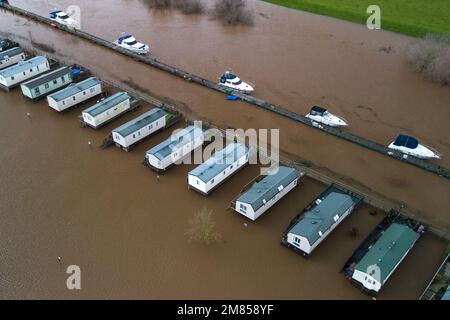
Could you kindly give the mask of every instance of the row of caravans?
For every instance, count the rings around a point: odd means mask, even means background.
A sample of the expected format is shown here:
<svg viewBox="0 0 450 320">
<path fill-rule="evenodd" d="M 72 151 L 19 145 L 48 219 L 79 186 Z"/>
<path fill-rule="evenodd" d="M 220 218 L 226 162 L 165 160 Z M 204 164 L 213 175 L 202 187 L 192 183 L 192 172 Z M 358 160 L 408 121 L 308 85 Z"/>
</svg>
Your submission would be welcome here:
<svg viewBox="0 0 450 320">
<path fill-rule="evenodd" d="M 343 268 L 347 278 L 371 293 L 377 293 L 407 254 L 423 232 L 423 225 L 412 225 L 411 220 L 395 218 L 388 216 L 369 236 L 355 252 Z M 304 256 L 309 256 L 318 245 L 348 216 L 352 213 L 362 201 L 362 197 L 332 184 L 296 217 L 290 223 L 283 236 L 281 244 Z M 232 203 L 233 210 L 249 219 L 255 221 L 297 186 L 305 173 L 290 167 L 279 166 L 269 170 L 267 174 L 258 177 L 245 187 Z M 60 112 L 77 105 L 102 93 L 101 81 L 92 77 L 78 83 L 72 83 L 69 69 L 63 67 L 21 84 L 24 95 L 32 99 L 54 90 L 58 85 L 67 84 L 65 88 L 47 96 L 49 106 Z M 245 144 L 234 142 L 216 152 L 207 160 L 189 172 L 187 177 L 188 187 L 204 195 L 208 195 L 233 175 L 249 163 L 251 151 Z M 177 131 L 168 139 L 147 151 L 144 162 L 158 172 L 165 171 L 174 164 L 178 164 L 184 157 L 202 146 L 206 140 L 203 129 L 193 125 Z M 111 131 L 112 138 L 118 147 L 127 150 L 136 143 L 166 127 L 170 114 L 163 109 L 155 108 Z M 95 129 L 111 121 L 130 109 L 130 96 L 124 92 L 119 92 L 109 97 L 101 100 L 91 107 L 83 111 L 81 117 L 83 122 Z M 43 66 L 48 66 L 48 61 L 38 57 L 35 72 L 44 70 Z M 44 84 L 58 80 L 53 88 Z"/>
</svg>

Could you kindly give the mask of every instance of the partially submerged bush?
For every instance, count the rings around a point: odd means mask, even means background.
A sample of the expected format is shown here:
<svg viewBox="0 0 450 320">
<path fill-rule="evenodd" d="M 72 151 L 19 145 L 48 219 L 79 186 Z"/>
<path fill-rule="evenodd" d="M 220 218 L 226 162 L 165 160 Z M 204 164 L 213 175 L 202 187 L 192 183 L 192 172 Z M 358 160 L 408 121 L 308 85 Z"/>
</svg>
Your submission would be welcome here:
<svg viewBox="0 0 450 320">
<path fill-rule="evenodd" d="M 247 8 L 245 0 L 216 0 L 212 11 L 213 15 L 217 18 L 223 19 L 226 23 L 235 25 L 237 24 L 241 24 L 250 26 L 254 24 L 254 16 L 253 11 Z"/>
<path fill-rule="evenodd" d="M 148 4 L 151 8 L 161 9 L 170 8 L 171 4 L 171 0 L 144 0 L 144 2 Z"/>
<path fill-rule="evenodd" d="M 151 8 L 158 9 L 167 9 L 174 8 L 180 10 L 186 14 L 193 14 L 200 13 L 204 12 L 204 8 L 203 4 L 201 0 L 144 0 L 147 5 Z"/>
<path fill-rule="evenodd" d="M 173 7 L 177 9 L 182 11 L 185 14 L 197 14 L 205 12 L 203 4 L 200 0 L 172 0 L 173 2 Z"/>
<path fill-rule="evenodd" d="M 190 241 L 195 241 L 204 243 L 209 244 L 218 241 L 220 238 L 220 234 L 216 232 L 215 227 L 215 223 L 212 217 L 212 211 L 205 208 L 196 213 L 193 218 L 189 221 L 190 227 L 187 231 L 186 234 L 189 238 Z"/>
<path fill-rule="evenodd" d="M 425 76 L 432 81 L 444 85 L 450 85 L 450 35 L 428 34 L 422 39 L 418 39 L 407 48 L 407 56 L 408 60 L 416 71 L 424 73 Z"/>
</svg>

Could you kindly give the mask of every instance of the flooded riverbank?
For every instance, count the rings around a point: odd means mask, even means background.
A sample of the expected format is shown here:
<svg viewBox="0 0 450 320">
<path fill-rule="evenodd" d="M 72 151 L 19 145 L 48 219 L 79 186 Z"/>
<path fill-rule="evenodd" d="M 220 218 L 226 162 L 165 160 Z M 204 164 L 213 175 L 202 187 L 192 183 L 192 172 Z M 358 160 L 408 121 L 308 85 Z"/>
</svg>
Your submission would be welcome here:
<svg viewBox="0 0 450 320">
<path fill-rule="evenodd" d="M 119 82 L 131 83 L 138 88 L 144 88 L 146 92 L 173 100 L 194 118 L 207 119 L 222 127 L 252 128 L 282 128 L 280 145 L 281 149 L 291 154 L 311 161 L 319 167 L 326 168 L 336 173 L 344 179 L 355 182 L 386 197 L 407 204 L 409 210 L 427 222 L 450 231 L 450 219 L 448 212 L 450 201 L 446 196 L 450 191 L 450 182 L 399 162 L 321 133 L 283 118 L 277 117 L 270 113 L 240 102 L 232 103 L 225 100 L 223 95 L 189 83 L 157 70 L 134 62 L 128 58 L 78 39 L 56 30 L 1 11 L 2 21 L 0 26 L 3 34 L 14 36 L 21 43 L 53 54 L 60 60 L 84 65 L 104 79 Z M 417 92 L 416 88 L 411 88 L 409 92 Z M 63 45 L 55 47 L 57 42 Z"/>
<path fill-rule="evenodd" d="M 339 271 L 345 261 L 363 238 L 384 217 L 381 213 L 375 216 L 368 213 L 373 210 L 364 205 L 353 214 L 321 245 L 310 259 L 306 260 L 279 244 L 283 232 L 290 220 L 326 187 L 308 179 L 256 223 L 251 223 L 226 208 L 242 186 L 258 174 L 258 167 L 247 167 L 207 198 L 187 189 L 186 176 L 191 166 L 174 167 L 158 182 L 153 173 L 141 164 L 145 150 L 168 137 L 168 131 L 146 140 L 129 154 L 114 147 L 106 150 L 88 147 L 88 140 L 98 146 L 111 129 L 143 112 L 145 108 L 117 120 L 99 131 L 80 127 L 77 118 L 80 108 L 61 114 L 54 112 L 43 102 L 31 103 L 24 100 L 16 89 L 8 94 L 1 92 L 0 144 L 4 147 L 0 157 L 2 165 L 2 191 L 0 195 L 1 227 L 0 296 L 4 298 L 244 298 L 252 299 L 277 298 L 289 299 L 324 298 L 366 299 L 359 290 L 347 282 Z M 438 265 L 440 256 L 446 245 L 444 241 L 427 234 L 396 274 L 380 298 L 416 298 Z M 205 206 L 213 210 L 218 230 L 223 237 L 219 243 L 209 246 L 190 243 L 185 235 L 189 220 L 194 213 Z M 76 294 L 65 289 L 65 266 L 77 263 L 82 269 L 82 290 Z M 351 237 L 348 233 L 353 226 L 360 230 L 360 237 Z M 63 257 L 61 266 L 57 260 L 58 256 Z M 12 140 L 13 132 L 20 132 Z M 29 111 L 31 120 L 25 116 Z"/>
<path fill-rule="evenodd" d="M 128 154 L 115 148 L 104 151 L 88 147 L 88 140 L 98 146 L 111 129 L 137 114 L 130 114 L 97 132 L 79 127 L 76 117 L 81 111 L 75 110 L 62 115 L 52 112 L 43 102 L 34 104 L 25 101 L 17 90 L 9 94 L 0 93 L 2 162 L 1 223 L 1 297 L 18 297 L 187 298 L 366 298 L 338 273 L 344 262 L 362 239 L 382 217 L 369 215 L 369 207 L 363 207 L 345 221 L 308 261 L 279 246 L 281 235 L 290 219 L 324 189 L 323 185 L 309 180 L 259 221 L 244 229 L 242 218 L 224 209 L 241 188 L 257 174 L 257 168 L 248 167 L 206 199 L 187 189 L 185 182 L 188 167 L 175 168 L 158 183 L 152 173 L 141 165 L 145 151 L 168 136 L 168 131 L 147 141 Z M 391 198 L 404 202 L 419 217 L 450 229 L 450 219 L 448 215 L 450 183 L 443 179 L 336 139 L 242 103 L 227 103 L 222 95 L 190 84 L 116 54 L 51 29 L 1 12 L 0 31 L 14 35 L 18 41 L 51 52 L 64 61 L 82 63 L 102 78 L 132 85 L 157 95 L 171 98 L 193 117 L 207 119 L 224 127 L 281 128 L 281 149 L 338 173 Z M 245 53 L 248 41 L 254 41 L 256 29 L 228 28 L 207 19 L 167 13 L 150 14 L 130 0 L 128 9 L 145 18 L 137 18 L 127 28 L 155 44 L 155 54 L 170 62 L 209 78 L 212 70 L 227 68 L 233 39 L 241 44 Z M 432 236 L 425 236 L 391 280 L 380 298 L 417 298 L 434 272 L 446 243 Z M 213 209 L 224 242 L 210 247 L 189 244 L 184 234 L 190 217 L 204 206 Z M 443 107 L 447 98 L 442 90 L 422 83 L 419 76 L 415 75 L 393 91 L 403 106 L 405 95 L 416 95 L 411 110 L 430 94 L 437 105 Z M 277 81 L 264 82 L 262 75 L 258 81 L 258 97 L 294 108 L 306 108 L 302 94 L 286 94 Z M 326 74 L 341 71 L 318 66 L 308 61 L 307 66 L 322 71 L 312 78 L 310 73 L 297 73 L 295 87 L 315 96 L 322 88 L 311 89 L 311 78 L 333 92 L 337 90 Z M 84 288 L 78 295 L 66 291 L 64 268 L 68 263 L 82 266 Z M 106 38 L 116 32 L 110 28 L 99 28 L 99 21 L 110 22 L 122 1 L 111 1 L 111 15 L 106 19 L 102 10 L 89 11 L 98 23 L 85 21 L 85 27 Z M 251 59 L 232 59 L 244 74 L 254 75 L 266 72 Z M 362 135 L 374 132 L 384 137 L 383 121 L 369 115 L 365 125 L 361 125 Z M 275 72 L 271 63 L 266 63 L 274 78 L 292 76 L 301 61 L 294 61 L 295 52 L 288 52 L 286 57 L 295 67 Z M 353 83 L 339 95 L 339 99 L 364 99 L 356 89 L 349 98 Z M 446 142 L 444 115 L 430 133 L 441 132 Z M 359 239 L 348 237 L 348 229 L 355 225 L 361 230 Z M 214 61 L 209 54 L 220 39 L 228 50 L 215 51 Z M 282 39 L 281 20 L 270 27 L 271 31 Z M 308 24 L 315 16 L 305 15 L 304 27 L 312 33 L 315 29 Z M 262 10 L 271 10 L 271 19 L 281 19 L 277 10 L 265 5 Z M 193 28 L 200 24 L 205 31 L 194 38 Z M 386 101 L 385 91 L 381 90 L 373 99 Z M 274 44 L 278 51 L 287 45 L 287 39 Z M 308 44 L 328 46 L 327 41 L 314 41 Z M 171 42 L 169 37 L 179 37 L 186 42 Z M 360 52 L 350 50 L 354 63 Z M 424 120 L 412 111 L 413 121 Z M 57 263 L 56 256 L 63 256 L 63 266 Z M 292 17 L 286 21 L 295 24 L 300 23 Z M 93 10 L 100 2 L 89 2 Z M 406 77 L 407 66 L 399 73 Z M 398 67 L 398 57 L 390 62 Z M 31 121 L 26 118 L 26 112 L 32 113 Z M 47 10 L 36 5 L 36 12 Z M 380 44 L 374 41 L 372 50 Z M 281 70 L 286 61 L 280 61 Z M 342 87 L 341 79 L 336 85 Z"/>
</svg>

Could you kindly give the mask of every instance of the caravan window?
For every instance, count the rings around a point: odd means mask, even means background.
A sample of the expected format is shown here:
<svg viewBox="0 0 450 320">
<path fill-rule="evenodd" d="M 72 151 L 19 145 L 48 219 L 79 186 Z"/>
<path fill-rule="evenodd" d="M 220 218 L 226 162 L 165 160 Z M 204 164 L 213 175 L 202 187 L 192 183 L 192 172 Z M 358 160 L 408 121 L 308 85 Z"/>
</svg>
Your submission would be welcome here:
<svg viewBox="0 0 450 320">
<path fill-rule="evenodd" d="M 245 205 L 241 204 L 240 205 L 240 209 L 242 212 L 246 212 L 247 207 Z"/>
<path fill-rule="evenodd" d="M 14 76 L 11 76 L 11 80 L 15 80 Z"/>
<path fill-rule="evenodd" d="M 53 84 L 57 84 L 57 80 L 55 80 L 54 79 Z"/>
<path fill-rule="evenodd" d="M 65 79 L 66 78 L 62 77 L 61 78 L 62 83 L 65 83 Z"/>
<path fill-rule="evenodd" d="M 74 96 L 72 98 L 74 102 L 76 99 L 76 97 Z"/>
<path fill-rule="evenodd" d="M 92 93 L 96 92 L 95 91 L 95 88 L 91 88 L 90 91 Z"/>
<path fill-rule="evenodd" d="M 294 239 L 294 243 L 298 245 L 300 244 L 301 240 L 299 237 L 295 237 Z"/>
<path fill-rule="evenodd" d="M 45 89 L 49 89 L 49 84 L 47 82 L 45 85 Z"/>
</svg>

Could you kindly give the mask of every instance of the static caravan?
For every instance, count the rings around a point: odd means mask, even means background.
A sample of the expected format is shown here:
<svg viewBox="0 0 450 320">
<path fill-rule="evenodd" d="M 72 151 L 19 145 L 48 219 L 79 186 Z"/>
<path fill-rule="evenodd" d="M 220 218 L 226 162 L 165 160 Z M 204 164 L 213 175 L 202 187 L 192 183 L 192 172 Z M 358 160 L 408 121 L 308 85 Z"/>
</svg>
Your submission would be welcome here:
<svg viewBox="0 0 450 320">
<path fill-rule="evenodd" d="M 374 244 L 367 248 L 367 251 L 354 268 L 351 280 L 357 283 L 366 291 L 372 294 L 377 294 L 398 266 L 404 259 L 412 248 L 420 236 L 421 232 L 418 232 L 406 224 L 394 222 L 384 231 Z"/>
<path fill-rule="evenodd" d="M 9 89 L 27 80 L 37 76 L 50 70 L 49 62 L 46 57 L 41 56 L 37 56 L 33 58 L 25 61 L 24 61 L 0 71 L 0 83 L 4 88 Z"/>
<path fill-rule="evenodd" d="M 305 256 L 310 255 L 315 248 L 353 211 L 358 204 L 362 201 L 362 197 L 357 195 L 348 193 L 340 189 L 333 185 L 331 185 L 311 204 L 299 215 L 292 221 L 285 234 L 282 240 L 282 244 Z"/>
<path fill-rule="evenodd" d="M 217 187 L 233 174 L 246 165 L 249 161 L 250 150 L 243 144 L 241 143 L 231 143 L 223 149 L 217 152 L 210 158 L 190 172 L 188 175 L 188 187 L 193 189 L 204 195 L 208 195 L 213 190 Z"/>
<path fill-rule="evenodd" d="M 87 109 L 82 112 L 82 118 L 84 123 L 95 129 L 100 127 L 111 121 L 117 117 L 130 110 L 130 96 L 125 92 L 119 92 L 99 102 L 93 106 Z"/>
<path fill-rule="evenodd" d="M 23 50 L 19 47 L 14 47 L 16 48 L 12 48 L 5 51 L 0 52 L 0 70 L 4 69 L 11 66 L 21 62 L 25 60 L 25 54 Z"/>
<path fill-rule="evenodd" d="M 157 171 L 164 171 L 172 165 L 176 163 L 194 150 L 202 146 L 204 139 L 204 132 L 200 127 L 194 126 L 190 126 L 175 133 L 165 141 L 158 145 L 147 151 L 145 160 L 146 164 Z"/>
<path fill-rule="evenodd" d="M 93 77 L 92 77 L 78 83 L 72 83 L 66 88 L 56 92 L 47 96 L 49 106 L 59 112 L 63 111 L 76 105 L 89 99 L 102 93 L 101 81 Z"/>
<path fill-rule="evenodd" d="M 296 169 L 288 167 L 280 166 L 268 171 L 267 175 L 258 177 L 251 185 L 249 188 L 246 187 L 241 195 L 236 200 L 233 204 L 233 209 L 239 213 L 254 221 L 270 208 L 295 187 L 297 186 L 300 175 Z"/>
<path fill-rule="evenodd" d="M 117 128 L 112 131 L 113 140 L 118 147 L 122 148 L 127 151 L 128 151 L 130 147 L 145 138 L 158 131 L 166 126 L 166 119 L 169 114 L 162 109 L 158 108 L 154 108 L 138 117 L 123 125 Z"/>
<path fill-rule="evenodd" d="M 36 100 L 45 96 L 52 92 L 60 89 L 65 86 L 69 85 L 72 81 L 72 73 L 70 68 L 66 67 L 62 67 L 51 72 L 45 74 L 26 82 L 21 84 L 21 88 L 23 95 L 27 98 L 32 100 Z"/>
<path fill-rule="evenodd" d="M 2 38 L 0 38 L 0 52 L 2 52 L 8 50 L 12 48 L 19 47 L 19 44 L 16 42 L 12 41 L 8 39 Z M 3 1 L 0 1 L 0 5 L 1 3 Z"/>
<path fill-rule="evenodd" d="M 423 293 L 420 298 L 420 300 L 450 300 L 450 252 L 449 252 L 432 279 Z"/>
</svg>

